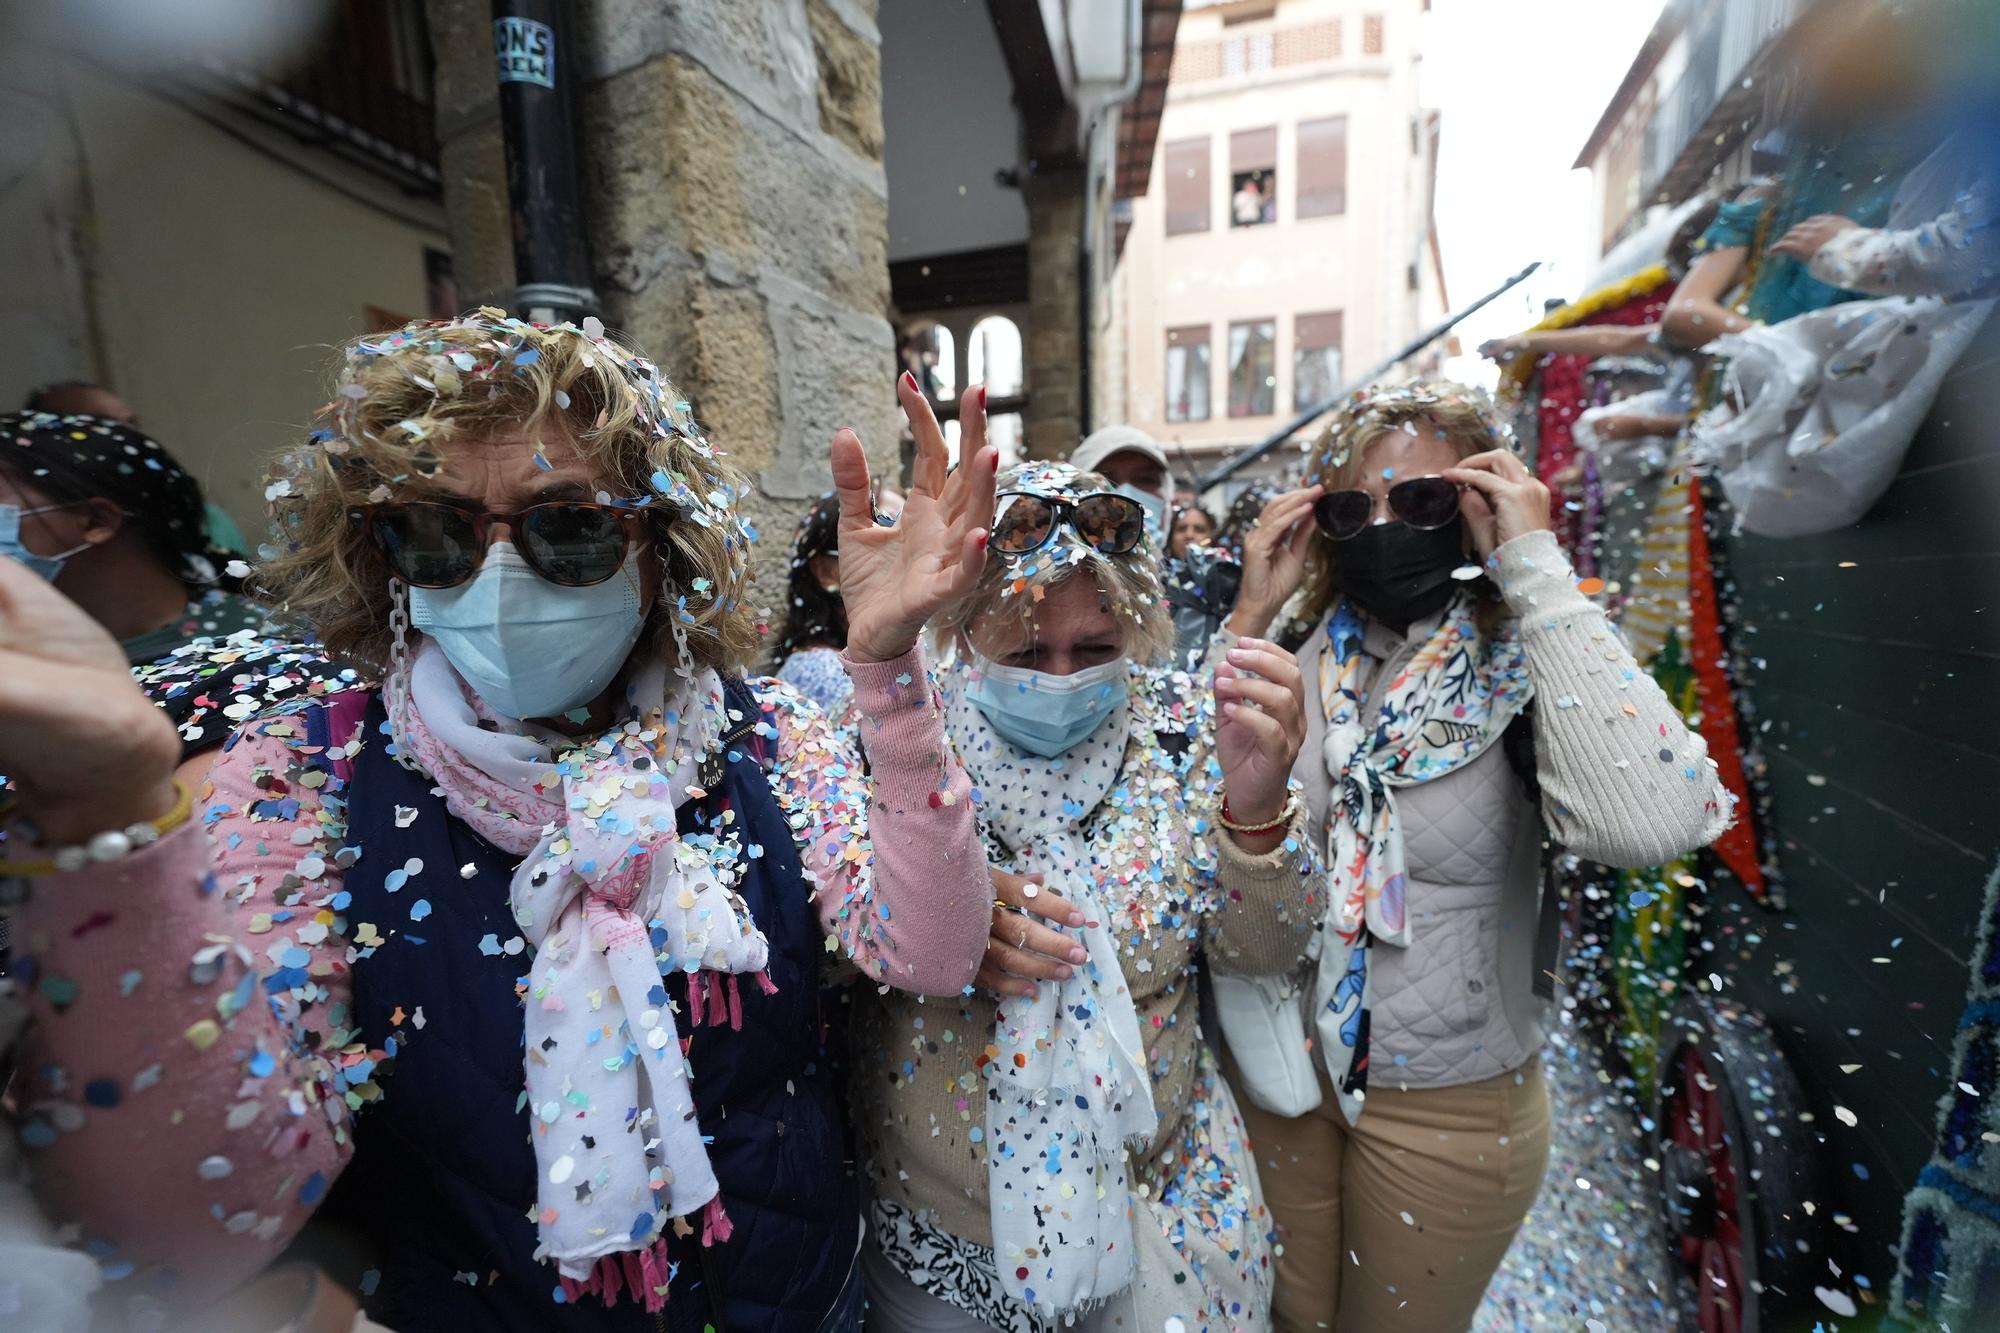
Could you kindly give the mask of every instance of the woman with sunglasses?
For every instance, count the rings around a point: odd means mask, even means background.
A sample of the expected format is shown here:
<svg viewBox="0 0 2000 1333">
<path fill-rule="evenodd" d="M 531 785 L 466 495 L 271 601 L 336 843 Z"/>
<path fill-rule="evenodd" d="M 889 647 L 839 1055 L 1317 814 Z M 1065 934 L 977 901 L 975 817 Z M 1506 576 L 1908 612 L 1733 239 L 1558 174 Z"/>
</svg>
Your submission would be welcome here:
<svg viewBox="0 0 2000 1333">
<path fill-rule="evenodd" d="M 1315 922 L 1316 865 L 1302 838 L 1301 805 L 1287 784 L 1303 725 L 1299 672 L 1289 652 L 1244 639 L 1218 664 L 1215 688 L 1157 668 L 1173 642 L 1142 507 L 1099 476 L 1064 464 L 1028 464 L 1003 476 L 991 563 L 970 596 L 942 615 L 935 634 L 954 659 L 945 677 L 950 735 L 976 787 L 998 894 L 978 988 L 950 1001 L 871 993 L 857 1015 L 855 1124 L 874 1203 L 868 1264 L 872 1330 L 1049 1330 L 1073 1318 L 1089 1329 L 1262 1330 L 1268 1323 L 1271 1227 L 1237 1109 L 1200 1032 L 1197 959 L 1219 972 L 1271 972 L 1293 967 Z"/>
<path fill-rule="evenodd" d="M 873 524 L 863 450 L 850 431 L 834 439 L 852 673 L 869 725 L 865 760 L 787 687 L 740 678 L 760 632 L 746 585 L 751 534 L 736 506 L 748 483 L 710 450 L 672 385 L 596 325 L 536 327 L 491 311 L 353 343 L 321 426 L 269 487 L 284 551 L 258 574 L 264 592 L 384 683 L 237 733 L 198 793 L 173 783 L 174 732 L 133 687 L 109 636 L 17 564 L 0 559 L 0 759 L 33 822 L 0 847 L 0 878 L 15 886 L 37 1026 L 16 1092 L 47 1208 L 129 1273 L 132 1300 L 196 1307 L 265 1264 L 322 1204 L 373 1244 L 372 1317 L 403 1329 L 848 1329 L 859 1316 L 859 1217 L 821 1034 L 819 993 L 844 968 L 880 986 L 956 996 L 973 978 L 990 924 L 988 869 L 916 639 L 926 618 L 970 589 L 982 566 L 996 470 L 976 399 L 965 403 L 967 465 L 948 475 L 942 434 L 910 382 L 899 390 L 918 439 L 917 482 L 898 528 Z"/>
<path fill-rule="evenodd" d="M 1315 484 L 1274 498 L 1248 540 L 1244 590 L 1228 628 L 1262 635 L 1296 590 L 1311 632 L 1299 656 L 1307 694 L 1305 748 L 1295 769 L 1329 873 L 1322 922 L 1298 970 L 1278 981 L 1216 977 L 1217 1005 L 1281 1241 L 1274 1319 L 1281 1329 L 1463 1331 L 1539 1188 L 1549 1146 L 1549 1110 L 1539 1065 L 1541 1002 L 1552 993 L 1558 920 L 1540 898 L 1543 839 L 1611 866 L 1653 866 L 1716 838 L 1731 812 L 1702 744 L 1584 593 L 1550 530 L 1549 493 L 1509 449 L 1482 393 L 1456 385 L 1420 381 L 1361 393 L 1334 417 L 1318 443 Z"/>
</svg>

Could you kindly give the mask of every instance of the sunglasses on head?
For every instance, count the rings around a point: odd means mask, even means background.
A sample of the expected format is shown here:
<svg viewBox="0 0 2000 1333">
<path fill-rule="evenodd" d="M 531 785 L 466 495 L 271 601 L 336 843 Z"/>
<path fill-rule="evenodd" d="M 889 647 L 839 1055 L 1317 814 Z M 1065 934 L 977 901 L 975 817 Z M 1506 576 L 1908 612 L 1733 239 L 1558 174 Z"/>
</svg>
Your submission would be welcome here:
<svg viewBox="0 0 2000 1333">
<path fill-rule="evenodd" d="M 606 581 L 620 569 L 634 541 L 634 532 L 649 511 L 585 502 L 551 501 L 508 513 L 475 510 L 438 502 L 404 501 L 373 504 L 350 511 L 350 517 L 382 553 L 397 576 L 412 586 L 433 589 L 456 587 L 472 578 L 484 560 L 494 523 L 506 523 L 516 551 L 538 576 L 561 587 L 589 587 Z"/>
<path fill-rule="evenodd" d="M 1447 526 L 1459 513 L 1459 485 L 1441 476 L 1424 476 L 1402 481 L 1389 488 L 1386 499 L 1393 515 L 1413 529 L 1434 530 Z M 1359 535 L 1371 524 L 1376 504 L 1375 497 L 1363 489 L 1348 489 L 1329 492 L 1314 503 L 1313 515 L 1322 534 L 1334 541 L 1347 541 Z"/>
<path fill-rule="evenodd" d="M 1060 525 L 1066 523 L 1090 549 L 1106 555 L 1123 555 L 1135 549 L 1144 535 L 1144 508 L 1130 497 L 1108 492 L 1090 493 L 1071 501 L 1025 492 L 1006 492 L 997 497 L 998 507 L 989 544 L 991 550 L 1006 556 L 1024 555 L 1047 545 Z"/>
</svg>

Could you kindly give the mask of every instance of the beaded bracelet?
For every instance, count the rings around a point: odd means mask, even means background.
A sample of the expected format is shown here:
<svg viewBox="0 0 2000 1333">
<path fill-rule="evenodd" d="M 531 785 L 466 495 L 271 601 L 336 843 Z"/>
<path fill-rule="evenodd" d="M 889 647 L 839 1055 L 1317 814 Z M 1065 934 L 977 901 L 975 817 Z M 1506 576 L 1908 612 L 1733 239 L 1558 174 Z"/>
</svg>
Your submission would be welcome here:
<svg viewBox="0 0 2000 1333">
<path fill-rule="evenodd" d="M 1219 821 L 1224 828 L 1233 832 L 1252 835 L 1271 832 L 1290 824 L 1298 809 L 1298 795 L 1294 792 L 1288 794 L 1288 799 L 1277 816 L 1268 822 L 1252 825 L 1235 822 L 1229 809 L 1227 795 L 1223 800 Z"/>
<path fill-rule="evenodd" d="M 190 818 L 192 811 L 192 795 L 184 784 L 177 780 L 174 784 L 176 797 L 174 806 L 164 815 L 154 820 L 133 824 L 121 830 L 109 830 L 96 834 L 84 843 L 57 848 L 48 859 L 33 861 L 0 861 L 0 877 L 27 877 L 79 870 L 92 863 L 104 863 L 120 859 L 159 840 L 162 836 Z"/>
</svg>

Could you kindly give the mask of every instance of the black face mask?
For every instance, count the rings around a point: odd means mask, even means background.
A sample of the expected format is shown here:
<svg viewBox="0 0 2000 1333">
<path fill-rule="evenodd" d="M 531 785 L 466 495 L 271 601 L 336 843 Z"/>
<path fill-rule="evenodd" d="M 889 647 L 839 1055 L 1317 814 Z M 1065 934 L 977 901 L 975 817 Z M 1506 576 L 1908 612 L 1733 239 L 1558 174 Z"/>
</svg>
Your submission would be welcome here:
<svg viewBox="0 0 2000 1333">
<path fill-rule="evenodd" d="M 1465 563 L 1463 519 L 1456 515 L 1445 527 L 1432 530 L 1415 529 L 1400 521 L 1370 525 L 1354 538 L 1336 544 L 1335 586 L 1368 615 L 1399 630 L 1440 610 L 1450 601 L 1457 587 L 1451 573 Z"/>
</svg>

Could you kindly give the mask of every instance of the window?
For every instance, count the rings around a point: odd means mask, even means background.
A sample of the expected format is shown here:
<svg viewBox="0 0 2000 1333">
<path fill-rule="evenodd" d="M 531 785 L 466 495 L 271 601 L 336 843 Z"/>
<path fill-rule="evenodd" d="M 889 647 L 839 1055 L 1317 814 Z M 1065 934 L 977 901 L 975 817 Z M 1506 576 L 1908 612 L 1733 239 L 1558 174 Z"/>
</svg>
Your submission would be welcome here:
<svg viewBox="0 0 2000 1333">
<path fill-rule="evenodd" d="M 1209 228 L 1210 198 L 1210 147 L 1208 139 L 1204 138 L 1171 142 L 1165 145 L 1166 235 L 1206 232 Z"/>
<path fill-rule="evenodd" d="M 1023 340 L 1018 326 L 1006 316 L 996 314 L 983 317 L 969 331 L 966 344 L 968 384 L 983 384 L 990 398 L 1003 398 L 1021 394 L 1024 384 Z M 1018 413 L 989 417 L 988 440 L 997 447 L 1004 466 L 1019 459 L 1023 420 Z"/>
<path fill-rule="evenodd" d="M 1206 421 L 1210 416 L 1210 335 L 1207 326 L 1192 326 L 1167 330 L 1165 418 L 1170 422 Z"/>
<path fill-rule="evenodd" d="M 1232 133 L 1230 140 L 1231 221 L 1234 227 L 1270 224 L 1277 220 L 1276 135 L 1275 126 Z"/>
<path fill-rule="evenodd" d="M 1384 51 L 1384 17 L 1378 13 L 1364 16 L 1362 45 L 1364 55 L 1381 55 Z"/>
<path fill-rule="evenodd" d="M 1332 401 L 1342 386 L 1341 372 L 1342 313 L 1332 312 L 1296 315 L 1294 322 L 1294 410 L 1302 412 L 1311 407 Z"/>
<path fill-rule="evenodd" d="M 1339 116 L 1319 120 L 1303 121 L 1297 126 L 1297 147 L 1296 214 L 1300 219 L 1344 214 L 1347 147 L 1347 117 Z"/>
<path fill-rule="evenodd" d="M 1275 411 L 1275 320 L 1259 320 L 1231 324 L 1229 331 L 1229 416 L 1234 417 L 1268 416 Z"/>
<path fill-rule="evenodd" d="M 367 166 L 426 193 L 436 192 L 440 180 L 433 91 L 433 58 L 423 0 L 341 0 L 312 6 L 320 14 L 300 32 L 310 42 L 293 57 L 274 64 L 253 52 L 255 41 L 210 43 L 207 63 L 243 93 L 259 112 L 283 118 L 295 131 L 323 145 L 337 140 Z"/>
<path fill-rule="evenodd" d="M 943 325 L 934 323 L 920 328 L 907 335 L 904 348 L 905 367 L 916 377 L 926 396 L 935 402 L 949 402 L 957 397 L 955 342 L 951 331 Z"/>
</svg>

